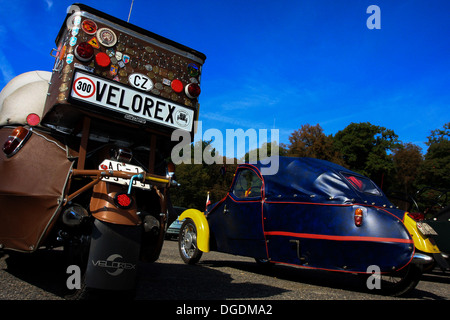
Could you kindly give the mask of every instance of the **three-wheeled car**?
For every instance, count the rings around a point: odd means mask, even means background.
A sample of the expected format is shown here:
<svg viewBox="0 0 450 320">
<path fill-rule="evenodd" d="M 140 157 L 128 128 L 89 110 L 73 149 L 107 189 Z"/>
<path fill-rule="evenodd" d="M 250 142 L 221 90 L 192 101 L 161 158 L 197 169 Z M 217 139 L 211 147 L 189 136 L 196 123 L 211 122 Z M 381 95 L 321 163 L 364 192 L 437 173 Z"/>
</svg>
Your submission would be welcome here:
<svg viewBox="0 0 450 320">
<path fill-rule="evenodd" d="M 6 252 L 32 253 L 41 248 L 63 247 L 70 265 L 78 266 L 81 276 L 82 286 L 74 279 L 70 289 L 87 288 L 118 290 L 134 289 L 137 261 L 155 261 L 159 257 L 167 227 L 170 205 L 168 189 L 173 183 L 166 161 L 172 148 L 171 133 L 177 129 L 193 135 L 195 130 L 194 122 L 198 114 L 201 68 L 206 58 L 202 53 L 84 5 L 74 4 L 68 8 L 66 17 L 56 39 L 57 48 L 50 52 L 56 59 L 52 72 L 36 71 L 19 75 L 8 83 L 0 94 L 0 140 L 3 147 L 0 153 L 0 249 Z"/>
<path fill-rule="evenodd" d="M 330 162 L 311 158 L 301 158 L 279 157 L 279 171 L 271 176 L 262 174 L 263 163 L 238 165 L 230 190 L 222 200 L 208 207 L 204 213 L 194 209 L 187 209 L 178 219 L 185 220 L 180 231 L 179 242 L 180 255 L 185 262 L 191 264 L 198 262 L 203 252 L 213 250 L 238 255 L 253 257 L 260 263 L 270 264 L 279 263 L 324 270 L 365 274 L 372 269 L 380 271 L 382 292 L 395 295 L 403 294 L 413 289 L 419 281 L 423 264 L 429 263 L 428 258 L 415 253 L 414 240 L 404 222 L 415 223 L 405 212 L 394 207 L 379 188 L 368 178 Z"/>
</svg>

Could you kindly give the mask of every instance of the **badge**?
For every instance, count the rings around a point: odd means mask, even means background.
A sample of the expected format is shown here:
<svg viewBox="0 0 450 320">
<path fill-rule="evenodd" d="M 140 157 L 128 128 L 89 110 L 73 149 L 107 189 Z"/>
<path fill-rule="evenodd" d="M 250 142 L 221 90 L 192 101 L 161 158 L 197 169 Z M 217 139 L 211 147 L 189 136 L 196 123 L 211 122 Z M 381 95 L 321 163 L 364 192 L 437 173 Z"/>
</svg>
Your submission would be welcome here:
<svg viewBox="0 0 450 320">
<path fill-rule="evenodd" d="M 118 76 L 117 75 L 112 79 L 115 81 L 119 82 L 120 80 Z"/>
<path fill-rule="evenodd" d="M 99 43 L 106 47 L 111 47 L 115 45 L 117 41 L 117 37 L 115 33 L 110 29 L 106 28 L 102 28 L 97 31 L 97 36 Z"/>
<path fill-rule="evenodd" d="M 68 54 L 66 58 L 66 62 L 67 64 L 71 64 L 72 63 L 74 59 L 74 55 L 72 54 Z"/>
<path fill-rule="evenodd" d="M 95 22 L 91 20 L 87 19 L 83 21 L 81 25 L 83 31 L 88 34 L 91 35 L 95 34 L 97 31 L 97 26 Z"/>
<path fill-rule="evenodd" d="M 120 76 L 125 77 L 127 76 L 127 72 L 123 69 L 120 69 L 119 74 Z"/>
<path fill-rule="evenodd" d="M 115 56 L 115 50 L 112 48 L 110 48 L 106 50 L 106 55 L 107 53 L 109 57 L 111 57 Z"/>
<path fill-rule="evenodd" d="M 120 68 L 124 68 L 125 67 L 125 63 L 121 60 L 117 62 L 119 63 L 118 64 Z"/>
<path fill-rule="evenodd" d="M 74 17 L 73 21 L 73 25 L 76 26 L 80 25 L 81 21 L 81 16 L 78 15 Z"/>
<path fill-rule="evenodd" d="M 111 65 L 110 67 L 110 71 L 109 72 L 111 76 L 116 76 L 118 72 L 118 69 L 119 67 L 115 65 Z"/>
<path fill-rule="evenodd" d="M 59 88 L 59 91 L 62 92 L 66 91 L 70 88 L 69 87 L 67 83 L 63 83 Z"/>
<path fill-rule="evenodd" d="M 78 27 L 74 27 L 71 32 L 72 36 L 74 36 L 78 35 L 80 28 Z"/>
<path fill-rule="evenodd" d="M 199 75 L 199 69 L 197 65 L 193 63 L 189 64 L 187 68 L 188 72 L 191 77 L 195 77 Z"/>
<path fill-rule="evenodd" d="M 97 49 L 99 49 L 99 47 L 100 47 L 97 39 L 95 36 L 90 40 L 87 42 L 93 47 Z"/>
<path fill-rule="evenodd" d="M 123 62 L 126 64 L 130 62 L 130 56 L 125 54 L 123 56 Z"/>
<path fill-rule="evenodd" d="M 70 46 L 74 46 L 76 44 L 77 40 L 77 38 L 73 36 L 74 37 L 71 37 L 69 42 Z"/>
<path fill-rule="evenodd" d="M 123 56 L 122 52 L 118 51 L 116 51 L 115 56 L 115 57 L 118 61 L 122 60 Z"/>
</svg>

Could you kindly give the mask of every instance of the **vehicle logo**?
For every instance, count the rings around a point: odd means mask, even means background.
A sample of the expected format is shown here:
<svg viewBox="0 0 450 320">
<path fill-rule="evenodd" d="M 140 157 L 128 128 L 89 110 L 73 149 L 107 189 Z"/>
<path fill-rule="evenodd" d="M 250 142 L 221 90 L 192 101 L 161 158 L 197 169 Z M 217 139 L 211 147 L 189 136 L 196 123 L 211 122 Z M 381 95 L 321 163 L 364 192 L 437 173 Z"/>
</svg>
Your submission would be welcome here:
<svg viewBox="0 0 450 320">
<path fill-rule="evenodd" d="M 99 267 L 111 269 L 116 269 L 114 270 L 106 270 L 107 273 L 113 276 L 117 276 L 119 275 L 125 270 L 135 269 L 137 265 L 125 262 L 119 262 L 115 260 L 124 258 L 121 255 L 117 254 L 112 254 L 105 260 L 97 260 L 96 262 L 92 261 L 93 265 L 97 267 Z"/>
<path fill-rule="evenodd" d="M 178 110 L 176 113 L 175 120 L 178 125 L 182 127 L 184 127 L 188 125 L 190 121 L 189 116 L 189 114 L 182 110 Z"/>
</svg>

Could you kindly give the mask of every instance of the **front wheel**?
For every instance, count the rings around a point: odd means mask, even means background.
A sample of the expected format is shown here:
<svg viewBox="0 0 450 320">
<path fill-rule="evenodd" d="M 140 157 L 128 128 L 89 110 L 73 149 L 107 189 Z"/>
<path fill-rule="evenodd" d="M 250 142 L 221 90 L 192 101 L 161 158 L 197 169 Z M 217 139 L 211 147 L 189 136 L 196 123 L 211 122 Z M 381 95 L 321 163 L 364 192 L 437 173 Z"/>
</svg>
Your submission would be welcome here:
<svg viewBox="0 0 450 320">
<path fill-rule="evenodd" d="M 194 222 L 190 219 L 186 219 L 183 223 L 180 229 L 179 238 L 178 242 L 180 255 L 184 262 L 188 264 L 193 264 L 197 263 L 200 259 L 202 255 L 202 251 L 199 250 L 197 244 L 197 230 Z"/>
</svg>

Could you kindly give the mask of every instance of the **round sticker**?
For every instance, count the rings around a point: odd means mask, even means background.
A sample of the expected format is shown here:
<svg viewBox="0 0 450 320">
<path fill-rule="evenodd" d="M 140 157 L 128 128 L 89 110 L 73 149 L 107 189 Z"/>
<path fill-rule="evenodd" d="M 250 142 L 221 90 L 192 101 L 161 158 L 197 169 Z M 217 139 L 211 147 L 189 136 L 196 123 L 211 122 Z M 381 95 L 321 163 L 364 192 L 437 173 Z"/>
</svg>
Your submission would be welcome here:
<svg viewBox="0 0 450 320">
<path fill-rule="evenodd" d="M 107 54 L 103 52 L 100 52 L 96 54 L 95 59 L 96 64 L 100 67 L 101 67 L 105 68 L 109 66 L 111 61 L 110 60 L 109 56 Z"/>
<path fill-rule="evenodd" d="M 115 33 L 110 29 L 106 28 L 102 28 L 97 31 L 97 36 L 98 40 L 103 46 L 107 47 L 111 47 L 115 45 L 117 41 L 117 37 Z"/>
<path fill-rule="evenodd" d="M 95 34 L 97 31 L 97 26 L 95 22 L 91 20 L 87 19 L 83 21 L 81 25 L 83 31 L 88 34 L 91 35 Z"/>
<path fill-rule="evenodd" d="M 89 98 L 94 95 L 95 91 L 95 86 L 94 82 L 90 79 L 86 77 L 79 77 L 74 81 L 73 88 L 75 94 L 82 98 Z"/>
<path fill-rule="evenodd" d="M 183 83 L 179 80 L 178 79 L 174 79 L 171 83 L 171 86 L 174 91 L 178 93 L 182 92 L 184 88 L 184 87 Z"/>
</svg>

